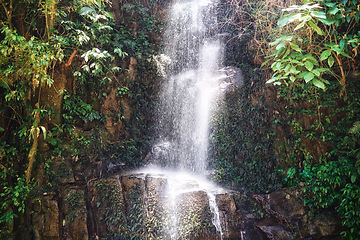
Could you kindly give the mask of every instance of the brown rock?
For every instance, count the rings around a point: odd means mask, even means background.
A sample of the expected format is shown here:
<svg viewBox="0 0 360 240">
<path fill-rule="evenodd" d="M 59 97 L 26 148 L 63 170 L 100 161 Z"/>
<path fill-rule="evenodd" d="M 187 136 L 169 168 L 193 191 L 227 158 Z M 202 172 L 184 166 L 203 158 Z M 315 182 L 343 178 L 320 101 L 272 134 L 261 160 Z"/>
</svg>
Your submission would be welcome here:
<svg viewBox="0 0 360 240">
<path fill-rule="evenodd" d="M 219 211 L 220 219 L 221 224 L 223 233 L 223 238 L 228 239 L 240 239 L 241 237 L 241 225 L 242 215 L 240 211 L 238 211 L 233 197 L 232 194 L 227 193 L 225 194 L 220 194 L 216 195 L 216 203 L 218 207 Z"/>
<path fill-rule="evenodd" d="M 209 205 L 207 193 L 203 191 L 193 191 L 180 194 L 177 199 L 178 221 L 178 232 L 180 236 L 180 239 L 216 239 L 220 239 L 220 236 L 216 232 L 216 230 L 212 223 L 212 216 Z"/>
<path fill-rule="evenodd" d="M 40 200 L 34 203 L 33 210 L 34 208 L 34 213 L 32 217 L 33 225 L 34 230 L 39 239 L 45 239 L 54 239 L 52 240 L 60 239 L 59 224 L 59 213 L 58 202 L 54 198 L 54 194 L 45 195 L 41 196 Z"/>
<path fill-rule="evenodd" d="M 265 196 L 265 203 L 266 209 L 269 213 L 275 217 L 280 220 L 288 220 L 303 216 L 306 212 L 306 208 L 302 199 L 301 198 L 301 189 L 296 188 L 284 189 L 274 192 Z"/>
<path fill-rule="evenodd" d="M 63 235 L 66 240 L 86 240 L 90 237 L 88 236 L 87 223 L 87 213 L 84 196 L 84 190 L 80 189 L 66 189 L 63 194 L 63 199 L 64 207 L 63 205 L 64 218 L 62 219 Z"/>
<path fill-rule="evenodd" d="M 260 229 L 266 234 L 269 239 L 274 240 L 290 240 L 295 239 L 294 234 L 289 230 L 285 228 L 285 227 L 274 220 L 272 219 L 265 219 L 256 224 L 256 226 Z"/>
</svg>

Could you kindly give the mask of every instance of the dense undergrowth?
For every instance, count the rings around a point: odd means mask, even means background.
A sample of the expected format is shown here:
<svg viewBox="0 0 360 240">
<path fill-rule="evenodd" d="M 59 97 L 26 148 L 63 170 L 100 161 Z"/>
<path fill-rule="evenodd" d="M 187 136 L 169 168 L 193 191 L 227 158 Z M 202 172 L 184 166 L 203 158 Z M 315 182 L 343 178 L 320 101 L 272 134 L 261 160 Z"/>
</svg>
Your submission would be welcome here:
<svg viewBox="0 0 360 240">
<path fill-rule="evenodd" d="M 227 145 L 220 145 L 218 159 L 218 173 L 224 177 L 220 180 L 253 191 L 271 190 L 279 182 L 269 180 L 271 175 L 263 174 L 270 170 L 279 172 L 278 178 L 286 186 L 297 186 L 304 189 L 305 203 L 315 215 L 320 209 L 336 209 L 344 227 L 342 235 L 345 239 L 360 239 L 360 194 L 359 125 L 359 60 L 360 14 L 358 1 L 346 0 L 336 1 L 324 0 L 306 1 L 289 3 L 285 6 L 277 6 L 270 1 L 226 1 L 234 11 L 225 16 L 226 24 L 241 41 L 245 41 L 253 55 L 255 72 L 249 75 L 241 100 L 229 112 L 235 111 L 235 119 L 227 118 L 223 123 L 229 131 L 216 141 L 231 143 Z M 271 90 L 271 84 L 276 86 L 276 97 L 270 101 L 274 102 L 265 108 L 270 117 L 258 118 L 252 114 L 260 113 L 252 109 L 264 106 L 258 103 L 270 97 L 263 89 Z M 256 82 L 260 87 L 259 95 L 254 95 L 249 88 L 260 64 L 263 74 Z M 265 154 L 258 150 L 265 147 L 275 152 L 276 160 L 270 162 Z M 262 142 L 263 137 L 257 137 L 258 141 L 253 141 L 255 136 L 265 131 L 271 143 Z M 238 56 L 236 64 L 249 72 L 242 59 Z M 253 155 L 244 158 L 246 149 Z M 267 121 L 272 121 L 272 127 L 269 128 Z M 223 152 L 232 153 L 225 158 Z M 247 135 L 249 129 L 256 133 Z M 222 141 L 229 136 L 234 136 L 226 141 Z M 248 34 L 252 40 L 246 40 Z"/>
<path fill-rule="evenodd" d="M 13 232 L 19 232 L 19 238 L 28 231 L 30 206 L 44 192 L 59 191 L 62 179 L 70 178 L 69 165 L 82 171 L 96 162 L 118 164 L 130 167 L 137 166 L 145 153 L 151 130 L 148 126 L 151 112 L 155 72 L 147 62 L 159 47 L 154 44 L 161 28 L 157 11 L 160 1 L 124 1 L 120 6 L 111 6 L 111 1 L 16 1 L 10 0 L 1 2 L 0 13 L 1 40 L 0 61 L 0 167 L 1 191 L 0 238 L 5 238 Z M 105 111 L 103 106 L 113 89 L 116 89 L 115 102 L 119 104 L 116 108 Z M 118 125 L 120 132 L 115 134 L 107 132 L 105 124 L 109 118 Z M 136 73 L 139 81 L 134 81 Z"/>
<path fill-rule="evenodd" d="M 151 134 L 152 108 L 156 88 L 155 71 L 148 62 L 161 46 L 154 44 L 161 28 L 157 8 L 164 1 L 125 1 L 118 6 L 106 1 L 19 1 L 7 0 L 1 2 L 0 13 L 1 39 L 0 60 L 0 166 L 1 191 L 0 238 L 7 238 L 30 214 L 28 206 L 43 192 L 58 191 L 61 177 L 70 177 L 66 168 L 58 168 L 59 159 L 68 161 L 74 166 L 84 169 L 89 165 L 99 162 L 137 166 L 147 152 Z M 215 177 L 217 181 L 226 185 L 257 192 L 268 192 L 283 186 L 297 186 L 304 189 L 305 202 L 313 214 L 322 209 L 336 209 L 345 229 L 341 235 L 346 239 L 359 239 L 360 225 L 360 161 L 359 70 L 360 6 L 357 0 L 340 0 L 286 1 L 288 6 L 277 6 L 272 1 L 222 0 L 219 17 L 224 24 L 221 29 L 226 35 L 226 66 L 237 66 L 243 70 L 244 87 L 228 94 L 219 115 L 213 119 L 215 127 L 213 138 Z M 118 111 L 102 111 L 103 102 L 111 95 L 111 89 L 116 89 L 116 98 L 120 106 Z M 110 137 L 104 129 L 108 117 L 122 129 L 115 139 Z M 136 78 L 141 81 L 134 81 L 131 66 L 131 56 L 137 60 Z"/>
</svg>

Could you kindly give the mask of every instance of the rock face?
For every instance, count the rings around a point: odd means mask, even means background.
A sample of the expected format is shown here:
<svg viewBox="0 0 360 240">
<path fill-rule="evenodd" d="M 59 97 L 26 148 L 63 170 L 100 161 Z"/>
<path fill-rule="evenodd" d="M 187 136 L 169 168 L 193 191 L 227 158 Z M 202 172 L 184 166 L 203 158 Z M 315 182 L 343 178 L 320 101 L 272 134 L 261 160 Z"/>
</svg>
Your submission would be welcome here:
<svg viewBox="0 0 360 240">
<path fill-rule="evenodd" d="M 216 228 L 213 223 L 214 215 L 211 210 L 209 203 L 209 198 L 208 193 L 195 182 L 186 182 L 180 190 L 174 192 L 170 189 L 171 185 L 165 176 L 140 173 L 135 174 L 115 175 L 106 179 L 95 180 L 89 184 L 89 196 L 91 209 L 94 222 L 92 226 L 96 228 L 91 231 L 94 237 L 107 238 L 118 236 L 126 237 L 137 236 L 147 239 L 221 239 L 221 234 Z M 234 217 L 239 217 L 234 201 L 231 195 L 222 194 L 224 195 L 217 195 L 217 201 L 222 202 L 222 206 L 219 210 L 220 220 L 224 225 L 223 237 L 233 236 L 237 237 L 241 236 L 236 231 L 240 226 L 241 220 L 234 221 Z M 173 196 L 170 192 L 176 193 Z"/>
<path fill-rule="evenodd" d="M 315 216 L 311 216 L 308 214 L 309 210 L 304 204 L 302 197 L 302 189 L 296 188 L 292 188 L 288 189 L 282 189 L 266 195 L 252 195 L 251 198 L 258 202 L 266 217 L 255 221 L 254 225 L 264 233 L 268 239 L 280 240 L 291 239 L 338 239 L 341 231 L 341 224 L 335 219 L 339 219 L 334 212 L 329 211 L 321 212 Z"/>
<path fill-rule="evenodd" d="M 59 219 L 59 211 L 58 202 L 54 198 L 54 194 L 47 194 L 43 195 L 39 201 L 35 202 L 33 206 L 34 213 L 32 217 L 34 237 L 37 240 L 45 239 L 54 240 L 60 240 Z"/>
<path fill-rule="evenodd" d="M 231 90 L 231 89 L 235 89 L 243 86 L 244 82 L 243 83 L 243 78 L 241 69 L 235 67 L 229 66 L 228 66 L 218 70 L 219 78 L 221 81 L 220 86 L 223 91 L 227 92 Z"/>
<path fill-rule="evenodd" d="M 106 177 L 89 180 L 84 188 L 73 186 L 64 188 L 59 195 L 52 193 L 43 195 L 40 200 L 33 205 L 34 214 L 32 215 L 33 229 L 33 239 L 50 240 L 63 239 L 70 240 L 93 239 L 144 239 L 209 240 L 232 239 L 261 240 L 318 239 L 338 239 L 341 231 L 337 216 L 332 211 L 322 212 L 314 216 L 308 215 L 308 210 L 303 204 L 301 188 L 282 189 L 268 194 L 258 195 L 225 190 L 203 182 L 191 179 L 174 178 L 169 174 L 141 172 L 143 173 L 114 174 Z"/>
</svg>

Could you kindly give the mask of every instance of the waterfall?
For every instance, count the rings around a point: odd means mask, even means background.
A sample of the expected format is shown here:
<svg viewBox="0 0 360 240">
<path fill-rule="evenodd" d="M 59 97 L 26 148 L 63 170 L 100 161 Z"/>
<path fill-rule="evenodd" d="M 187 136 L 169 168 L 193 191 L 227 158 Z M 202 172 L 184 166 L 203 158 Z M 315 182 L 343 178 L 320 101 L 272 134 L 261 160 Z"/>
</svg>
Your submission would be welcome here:
<svg viewBox="0 0 360 240">
<path fill-rule="evenodd" d="M 216 4 L 215 0 L 175 0 L 170 10 L 165 36 L 165 50 L 163 54 L 170 60 L 163 77 L 163 86 L 160 96 L 158 112 L 159 146 L 168 145 L 164 166 L 204 174 L 207 168 L 209 129 L 209 122 L 214 103 L 220 91 L 215 75 L 219 68 L 222 49 L 217 33 Z"/>
<path fill-rule="evenodd" d="M 168 13 L 168 22 L 164 38 L 165 48 L 163 53 L 157 57 L 157 62 L 160 63 L 159 72 L 162 76 L 162 85 L 157 112 L 158 124 L 158 141 L 152 152 L 155 165 L 165 166 L 167 170 L 148 167 L 146 171 L 156 174 L 163 174 L 167 180 L 167 188 L 165 202 L 167 224 L 164 230 L 164 239 L 185 239 L 195 233 L 207 232 L 209 239 L 222 239 L 227 230 L 226 226 L 222 228 L 219 210 L 216 197 L 222 190 L 205 178 L 208 167 L 208 150 L 210 130 L 210 120 L 216 101 L 221 95 L 221 88 L 219 82 L 219 70 L 221 62 L 222 50 L 221 42 L 218 37 L 218 25 L 216 16 L 217 0 L 174 0 Z"/>
</svg>

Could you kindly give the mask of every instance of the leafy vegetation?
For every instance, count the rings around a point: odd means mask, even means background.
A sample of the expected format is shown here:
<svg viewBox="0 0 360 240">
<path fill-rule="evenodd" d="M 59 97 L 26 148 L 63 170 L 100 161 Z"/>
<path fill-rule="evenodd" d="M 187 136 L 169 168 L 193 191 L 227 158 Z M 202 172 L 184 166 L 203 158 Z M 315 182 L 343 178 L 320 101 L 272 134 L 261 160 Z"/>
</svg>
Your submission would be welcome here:
<svg viewBox="0 0 360 240">
<path fill-rule="evenodd" d="M 341 218 L 345 230 L 341 233 L 345 239 L 358 239 L 360 230 L 359 196 L 359 159 L 357 154 L 359 141 L 356 128 L 359 117 L 358 105 L 359 101 L 357 94 L 359 88 L 357 70 L 358 61 L 360 14 L 358 1 L 339 1 L 317 0 L 315 1 L 304 1 L 302 5 L 296 5 L 285 9 L 286 13 L 278 22 L 279 27 L 288 27 L 288 33 L 280 36 L 269 44 L 274 47 L 269 55 L 270 59 L 262 65 L 270 63 L 273 74 L 268 82 L 277 85 L 283 99 L 288 103 L 281 119 L 289 127 L 291 142 L 287 156 L 283 160 L 288 168 L 284 180 L 289 185 L 304 185 L 308 198 L 305 202 L 313 211 L 326 208 L 335 208 Z"/>
<path fill-rule="evenodd" d="M 16 222 L 28 222 L 30 202 L 45 191 L 61 191 L 61 178 L 87 178 L 95 175 L 81 176 L 86 169 L 99 161 L 105 166 L 107 161 L 132 167 L 139 165 L 148 148 L 151 132 L 150 125 L 153 100 L 155 71 L 148 63 L 161 45 L 154 44 L 161 27 L 155 15 L 160 1 L 123 1 L 122 6 L 112 5 L 108 0 L 100 1 L 23 1 L 3 0 L 0 7 L 0 169 L 0 238 L 6 238 L 13 232 L 22 232 L 18 227 L 26 227 Z M 282 10 L 264 1 L 230 1 L 221 1 L 223 11 L 219 14 L 225 25 L 222 29 L 228 35 L 226 65 L 236 65 L 244 70 L 244 88 L 228 94 L 224 108 L 213 120 L 215 125 L 213 153 L 216 181 L 226 185 L 261 192 L 274 190 L 282 185 L 305 187 L 306 203 L 313 213 L 322 209 L 336 209 L 345 229 L 341 235 L 346 239 L 359 239 L 360 225 L 360 156 L 359 77 L 360 13 L 358 0 L 322 0 L 286 1 L 289 5 Z M 157 221 L 161 216 L 139 220 L 141 200 L 134 200 L 130 216 L 126 216 L 132 232 L 151 235 L 161 232 L 161 225 L 152 232 L 151 221 Z M 108 225 L 123 224 L 124 218 L 107 208 L 109 218 L 103 219 Z M 187 216 L 200 219 L 198 230 L 203 223 L 210 228 L 210 223 L 203 221 L 202 214 L 208 215 L 208 208 Z M 82 196 L 72 194 L 66 199 L 74 209 Z M 105 104 L 111 97 L 117 105 L 117 111 Z M 155 214 L 155 205 L 148 205 L 148 213 Z M 112 138 L 111 126 L 116 126 L 116 137 Z M 110 189 L 106 194 L 110 199 L 116 189 Z M 247 49 L 244 53 L 237 49 Z"/>
<path fill-rule="evenodd" d="M 274 173 L 277 168 L 283 184 L 290 186 L 300 186 L 304 189 L 306 198 L 305 202 L 310 208 L 312 213 L 326 209 L 335 209 L 342 221 L 344 228 L 342 235 L 345 239 L 358 239 L 360 230 L 359 225 L 359 183 L 358 128 L 360 119 L 357 93 L 359 89 L 359 24 L 360 14 L 358 1 L 346 0 L 306 0 L 302 1 L 287 1 L 286 5 L 277 6 L 275 2 L 260 1 L 226 1 L 223 15 L 226 31 L 232 33 L 227 44 L 230 52 L 227 65 L 236 65 L 245 70 L 243 96 L 228 100 L 227 111 L 214 121 L 218 123 L 217 133 L 214 137 L 218 181 L 253 191 L 269 191 L 279 186 L 275 174 L 271 181 L 267 171 Z M 264 147 L 278 158 L 270 161 L 261 150 Z M 238 55 L 231 52 L 238 47 L 249 50 Z M 261 65 L 261 76 L 256 78 L 257 69 Z M 249 69 L 255 69 L 254 73 Z"/>
<path fill-rule="evenodd" d="M 141 1 L 124 1 L 123 5 L 111 8 L 111 1 L 20 1 L 6 0 L 1 3 L 0 10 L 1 43 L 0 58 L 0 135 L 1 143 L 0 147 L 1 189 L 0 238 L 5 238 L 12 232 L 21 232 L 17 227 L 27 227 L 14 223 L 30 217 L 28 207 L 38 194 L 48 191 L 60 191 L 61 176 L 72 177 L 78 175 L 95 162 L 104 161 L 125 164 L 129 167 L 138 165 L 147 146 L 149 131 L 144 116 L 150 110 L 154 75 L 155 71 L 148 67 L 147 61 L 157 50 L 154 39 L 161 26 L 155 13 L 158 5 L 155 1 L 149 1 L 145 7 Z M 105 102 L 113 97 L 118 104 L 117 109 L 104 109 Z M 108 128 L 107 122 L 117 123 L 117 136 L 111 137 L 113 133 Z M 137 68 L 141 69 L 140 82 L 133 81 Z M 111 93 L 113 88 L 117 94 Z"/>
</svg>

